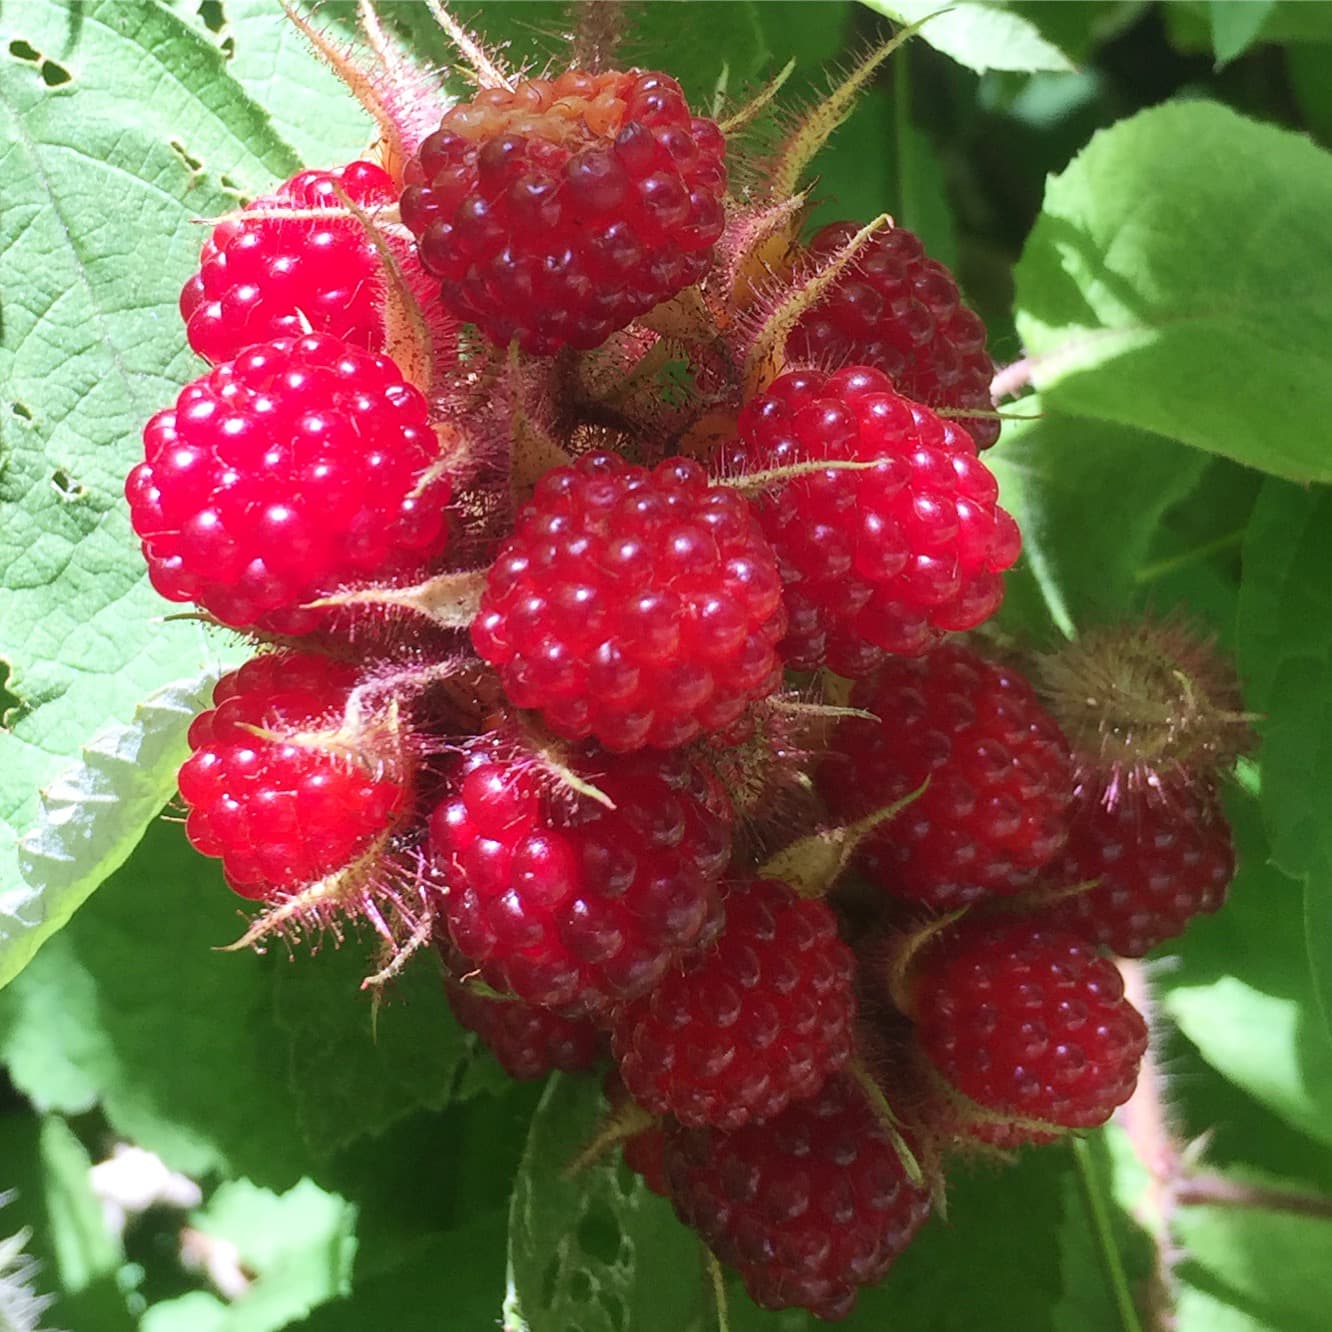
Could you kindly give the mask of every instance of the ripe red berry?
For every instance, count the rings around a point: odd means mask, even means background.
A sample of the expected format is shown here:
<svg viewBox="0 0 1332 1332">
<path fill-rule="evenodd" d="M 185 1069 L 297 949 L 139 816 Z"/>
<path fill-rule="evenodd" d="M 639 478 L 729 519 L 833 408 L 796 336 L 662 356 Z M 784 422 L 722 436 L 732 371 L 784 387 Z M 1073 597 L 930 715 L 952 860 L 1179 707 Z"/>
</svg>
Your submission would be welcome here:
<svg viewBox="0 0 1332 1332">
<path fill-rule="evenodd" d="M 740 474 L 828 460 L 878 463 L 862 470 L 832 469 L 797 476 L 767 487 L 753 503 L 780 563 L 791 627 L 781 649 L 789 665 L 804 670 L 827 664 L 842 676 L 866 676 L 889 654 L 918 655 L 948 631 L 972 629 L 994 613 L 1004 596 L 1000 574 L 1016 560 L 1021 542 L 1015 522 L 996 502 L 998 486 L 966 432 L 896 393 L 881 371 L 855 365 L 832 376 L 813 370 L 786 373 L 741 411 L 736 444 L 721 451 L 721 466 Z"/>
<path fill-rule="evenodd" d="M 613 1047 L 625 1085 L 638 1103 L 656 1114 L 670 1114 L 684 1124 L 734 1129 L 749 1121 L 772 1118 L 791 1101 L 811 1096 L 852 1054 L 855 1011 L 852 952 L 838 937 L 836 917 L 823 901 L 799 899 L 787 884 L 774 880 L 757 880 L 731 890 L 726 901 L 727 927 L 718 943 L 683 969 L 666 975 L 646 996 L 618 1010 L 612 1021 Z"/>
<path fill-rule="evenodd" d="M 239 215 L 220 223 L 203 246 L 199 270 L 182 289 L 180 306 L 191 348 L 213 364 L 232 359 L 250 344 L 309 332 L 326 333 L 375 352 L 384 348 L 382 259 L 361 221 L 352 216 L 311 220 L 262 215 L 273 210 L 345 209 L 337 189 L 369 213 L 396 200 L 394 181 L 382 168 L 363 160 L 331 171 L 304 171 L 252 203 Z M 402 264 L 417 267 L 414 255 L 394 255 Z"/>
<path fill-rule="evenodd" d="M 448 111 L 411 166 L 402 200 L 402 218 L 419 239 L 422 263 L 443 280 L 443 302 L 460 319 L 474 323 L 499 346 L 516 339 L 529 352 L 548 354 L 567 346 L 586 350 L 702 277 L 724 225 L 725 141 L 715 122 L 691 115 L 679 85 L 665 73 L 636 71 L 595 74 L 574 70 L 553 79 L 529 79 L 514 89 L 487 89 Z"/>
<path fill-rule="evenodd" d="M 830 368 L 848 364 L 868 365 L 887 373 L 899 393 L 937 409 L 992 410 L 990 387 L 996 368 L 987 352 L 985 324 L 961 300 L 957 285 L 947 267 L 926 256 L 922 242 L 904 227 L 887 224 L 872 235 L 860 248 L 852 266 L 836 278 L 826 295 L 802 317 L 787 342 L 787 357 Z M 825 225 L 808 245 L 807 262 L 823 262 L 845 247 L 861 228 L 851 221 Z M 981 450 L 993 445 L 999 436 L 999 420 L 973 417 L 958 419 Z"/>
<path fill-rule="evenodd" d="M 542 779 L 532 766 L 483 741 L 467 756 L 430 821 L 431 846 L 443 880 L 445 913 L 454 944 L 493 988 L 571 1016 L 595 1015 L 647 991 L 679 958 L 711 938 L 722 920 L 718 881 L 730 854 L 731 813 L 722 793 L 701 769 L 679 755 L 587 756 L 577 761 L 577 773 L 614 803 L 615 809 Z"/>
<path fill-rule="evenodd" d="M 323 622 L 323 613 L 302 606 L 357 580 L 385 581 L 419 571 L 446 543 L 450 481 L 431 471 L 439 450 L 423 396 L 405 381 L 393 361 L 325 334 L 259 344 L 183 388 L 174 407 L 158 412 L 144 428 L 145 458 L 129 475 L 126 490 L 153 584 L 169 601 L 193 601 L 227 625 L 290 635 L 307 633 Z"/>
<path fill-rule="evenodd" d="M 922 1048 L 949 1084 L 990 1112 L 1074 1128 L 1101 1125 L 1131 1095 L 1148 1041 L 1146 1023 L 1125 997 L 1120 972 L 1091 945 L 1073 935 L 1026 918 L 991 920 L 970 918 L 927 947 L 910 978 L 910 1006 Z"/>
<path fill-rule="evenodd" d="M 1067 848 L 1045 877 L 1048 883 L 1070 886 L 1099 879 L 1098 885 L 1062 900 L 1042 917 L 1125 957 L 1141 957 L 1161 941 L 1180 935 L 1195 916 L 1214 912 L 1222 906 L 1235 869 L 1230 829 L 1217 801 L 1208 791 L 1178 787 L 1167 798 L 1153 799 L 1142 791 L 1123 795 L 1112 808 L 1089 792 L 1080 796 L 1071 814 Z"/>
<path fill-rule="evenodd" d="M 497 999 L 484 996 L 452 980 L 445 987 L 451 1009 L 461 1025 L 478 1034 L 510 1076 L 520 1080 L 539 1079 L 554 1070 L 577 1073 L 594 1065 L 601 1054 L 601 1033 L 591 1022 L 568 1019 L 516 999 Z"/>
<path fill-rule="evenodd" d="M 499 668 L 509 701 L 517 708 L 539 708 L 556 734 L 577 739 L 592 736 L 610 751 L 676 746 L 736 721 L 750 701 L 768 695 L 781 681 L 781 663 L 774 649 L 786 626 L 776 561 L 745 500 L 735 490 L 709 486 L 701 467 L 685 459 L 668 459 L 651 472 L 602 452 L 546 474 L 493 564 L 471 637 L 480 656 Z"/>
<path fill-rule="evenodd" d="M 902 799 L 929 782 L 919 796 L 893 819 L 879 826 L 861 846 L 861 864 L 883 890 L 948 911 L 988 894 L 1012 894 L 1031 887 L 1064 845 L 1075 778 L 1067 741 L 1021 675 L 956 645 L 944 645 L 918 660 L 890 660 L 877 675 L 856 685 L 850 701 L 881 720 L 849 718 L 838 724 L 817 780 L 837 822 L 848 823 Z"/>
<path fill-rule="evenodd" d="M 189 730 L 190 755 L 179 772 L 180 794 L 189 808 L 185 832 L 198 852 L 220 858 L 228 883 L 238 894 L 255 899 L 281 896 L 350 866 L 393 830 L 409 805 L 409 776 L 403 737 L 390 726 L 369 724 L 350 729 L 344 715 L 351 692 L 361 680 L 355 666 L 308 652 L 288 651 L 256 657 L 217 683 L 213 707 L 196 718 Z"/>
<path fill-rule="evenodd" d="M 930 1212 L 928 1196 L 908 1179 L 899 1156 L 858 1087 L 843 1073 L 830 1078 L 816 1097 L 793 1103 L 774 1119 L 726 1133 L 713 1129 L 674 1130 L 666 1135 L 666 1161 L 672 1198 L 682 1221 L 696 1229 L 720 1259 L 737 1269 L 749 1294 L 763 1309 L 804 1308 L 829 1321 L 849 1314 L 860 1287 L 880 1280 L 918 1232 Z"/>
</svg>

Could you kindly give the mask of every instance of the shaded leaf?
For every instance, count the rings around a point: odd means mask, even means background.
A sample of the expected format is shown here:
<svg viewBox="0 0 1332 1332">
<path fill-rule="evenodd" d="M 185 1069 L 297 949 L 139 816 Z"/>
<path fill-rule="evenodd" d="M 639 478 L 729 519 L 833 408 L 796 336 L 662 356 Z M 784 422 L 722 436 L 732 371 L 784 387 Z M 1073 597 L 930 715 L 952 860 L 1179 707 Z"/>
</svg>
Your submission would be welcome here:
<svg viewBox="0 0 1332 1332">
<path fill-rule="evenodd" d="M 604 1106 L 595 1080 L 554 1075 L 532 1122 L 528 1144 L 513 1192 L 509 1231 L 509 1290 L 505 1305 L 506 1327 L 525 1332 L 622 1332 L 684 1332 L 698 1315 L 703 1295 L 703 1272 L 697 1240 L 679 1223 L 669 1205 L 652 1193 L 612 1155 L 569 1179 L 563 1171 L 593 1138 Z"/>
</svg>

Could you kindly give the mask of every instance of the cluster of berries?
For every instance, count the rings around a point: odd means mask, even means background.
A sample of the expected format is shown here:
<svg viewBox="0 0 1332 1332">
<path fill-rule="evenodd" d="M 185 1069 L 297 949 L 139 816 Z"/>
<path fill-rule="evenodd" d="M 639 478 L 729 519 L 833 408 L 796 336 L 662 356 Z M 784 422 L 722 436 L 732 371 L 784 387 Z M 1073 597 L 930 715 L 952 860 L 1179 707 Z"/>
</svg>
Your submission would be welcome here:
<svg viewBox="0 0 1332 1332">
<path fill-rule="evenodd" d="M 301 174 L 217 227 L 180 299 L 191 346 L 213 366 L 150 421 L 126 492 L 155 587 L 263 645 L 194 723 L 180 782 L 188 836 L 241 895 L 265 904 L 248 938 L 370 921 L 384 941 L 383 982 L 428 940 L 445 958 L 452 1009 L 520 1079 L 612 1060 L 609 1132 L 763 1306 L 842 1317 L 926 1221 L 950 1149 L 999 1149 L 1102 1123 L 1131 1093 L 1148 1034 L 1105 950 L 1136 957 L 1221 901 L 1234 866 L 1212 779 L 1231 759 L 1229 686 L 1173 627 L 1094 636 L 1042 667 L 1040 689 L 957 633 L 977 629 L 997 609 L 1020 539 L 980 453 L 997 438 L 983 326 L 915 237 L 890 223 L 833 225 L 801 245 L 795 177 L 841 114 L 816 109 L 728 194 L 754 102 L 722 127 L 693 113 L 668 74 L 576 70 L 521 82 L 481 59 L 482 91 L 423 127 L 417 73 L 386 60 L 381 33 L 377 68 L 348 82 L 379 87 L 383 161 Z"/>
</svg>

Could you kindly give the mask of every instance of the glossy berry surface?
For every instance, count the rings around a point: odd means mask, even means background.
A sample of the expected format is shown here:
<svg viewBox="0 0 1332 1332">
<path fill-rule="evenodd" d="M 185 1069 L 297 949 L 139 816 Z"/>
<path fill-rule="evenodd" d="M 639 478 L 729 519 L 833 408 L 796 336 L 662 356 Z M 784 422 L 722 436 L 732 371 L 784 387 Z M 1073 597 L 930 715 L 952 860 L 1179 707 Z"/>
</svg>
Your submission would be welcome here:
<svg viewBox="0 0 1332 1332">
<path fill-rule="evenodd" d="M 862 244 L 852 265 L 835 279 L 826 295 L 803 316 L 787 341 L 787 357 L 830 368 L 848 364 L 869 365 L 886 373 L 901 394 L 937 409 L 992 411 L 990 384 L 996 369 L 986 350 L 986 329 L 981 319 L 964 304 L 949 269 L 927 256 L 919 238 L 901 226 L 885 225 Z M 861 228 L 850 221 L 828 224 L 815 235 L 807 249 L 807 263 L 824 262 L 846 246 Z M 973 417 L 957 420 L 982 450 L 997 442 L 1000 426 L 999 420 Z"/>
<path fill-rule="evenodd" d="M 719 879 L 730 853 L 731 811 L 721 790 L 696 766 L 676 755 L 597 756 L 579 763 L 578 774 L 614 803 L 613 811 L 593 798 L 556 787 L 553 780 L 484 743 L 470 752 L 430 820 L 431 847 L 442 881 L 447 924 L 456 947 L 494 989 L 572 1016 L 599 1014 L 650 989 L 687 952 L 708 942 L 722 922 Z"/>
<path fill-rule="evenodd" d="M 635 71 L 595 74 L 572 70 L 553 80 L 529 79 L 513 89 L 488 89 L 449 110 L 410 168 L 402 203 L 402 218 L 417 236 L 423 265 L 442 279 L 442 301 L 458 318 L 475 324 L 501 347 L 515 338 L 524 350 L 540 354 L 597 347 L 614 331 L 703 277 L 724 224 L 725 141 L 715 122 L 692 115 L 677 82 L 663 73 Z"/>
<path fill-rule="evenodd" d="M 874 713 L 879 721 L 851 717 L 838 724 L 817 780 L 836 821 L 846 824 L 903 799 L 929 781 L 920 795 L 866 838 L 859 855 L 863 869 L 884 891 L 943 910 L 954 909 L 989 894 L 1010 894 L 1028 889 L 1063 847 L 1075 781 L 1069 747 L 1058 726 L 1021 674 L 949 643 L 915 660 L 894 660 L 852 691 L 852 706 Z"/>
<path fill-rule="evenodd" d="M 810 1096 L 851 1057 L 855 1014 L 852 952 L 838 937 L 836 918 L 824 901 L 799 899 L 787 884 L 774 880 L 757 880 L 732 888 L 727 897 L 727 927 L 719 941 L 686 968 L 666 975 L 649 994 L 617 1011 L 612 1024 L 613 1047 L 625 1085 L 638 1103 L 655 1114 L 670 1114 L 683 1124 L 735 1129 L 748 1121 L 770 1119 L 791 1101 Z"/>
<path fill-rule="evenodd" d="M 450 1008 L 460 1024 L 478 1035 L 511 1077 L 520 1080 L 540 1079 L 555 1069 L 571 1073 L 586 1070 L 598 1061 L 602 1048 L 600 1031 L 588 1021 L 571 1020 L 515 999 L 495 999 L 477 993 L 461 983 L 450 982 L 445 988 Z"/>
<path fill-rule="evenodd" d="M 543 477 L 492 567 L 471 635 L 477 652 L 499 670 L 511 705 L 541 710 L 550 729 L 567 738 L 593 737 L 609 751 L 674 747 L 736 721 L 750 701 L 769 695 L 781 680 L 781 663 L 775 648 L 785 628 L 781 585 L 774 557 L 744 498 L 733 490 L 710 486 L 701 467 L 685 459 L 669 459 L 650 472 L 605 453 L 588 455 Z"/>
<path fill-rule="evenodd" d="M 214 689 L 214 706 L 197 717 L 188 731 L 191 754 L 179 772 L 180 795 L 189 808 L 185 832 L 198 852 L 221 859 L 224 874 L 233 890 L 249 898 L 266 898 L 291 892 L 348 866 L 395 826 L 408 806 L 409 785 L 391 735 L 346 733 L 343 712 L 360 677 L 353 665 L 299 650 L 258 656 L 222 679 Z"/>
<path fill-rule="evenodd" d="M 1026 918 L 985 920 L 969 918 L 941 937 L 921 960 L 911 980 L 912 1010 L 921 1046 L 948 1083 L 978 1105 L 995 1113 L 1072 1128 L 1087 1128 L 1102 1124 L 1132 1093 L 1148 1039 L 1145 1022 L 1124 996 L 1123 982 L 1114 964 L 1081 938 Z"/>
<path fill-rule="evenodd" d="M 737 1269 L 750 1296 L 764 1309 L 803 1308 L 828 1321 L 846 1316 L 854 1305 L 859 1287 L 879 1281 L 914 1237 L 929 1213 L 928 1196 L 908 1179 L 899 1157 L 858 1088 L 846 1074 L 833 1075 L 816 1097 L 794 1103 L 774 1119 L 726 1133 L 711 1129 L 676 1130 L 667 1134 L 666 1161 L 672 1198 L 682 1220 L 696 1229 L 721 1261 Z"/>
<path fill-rule="evenodd" d="M 213 364 L 230 360 L 251 344 L 311 332 L 329 334 L 375 352 L 384 348 L 382 260 L 363 223 L 353 216 L 305 219 L 262 215 L 275 210 L 346 209 L 338 189 L 368 214 L 395 201 L 395 183 L 381 167 L 358 160 L 334 171 L 303 171 L 216 227 L 202 249 L 199 270 L 183 288 L 179 304 L 191 348 Z M 415 265 L 415 257 L 404 253 L 398 261 Z"/>
<path fill-rule="evenodd" d="M 1127 793 L 1111 807 L 1089 795 L 1079 797 L 1071 814 L 1068 846 L 1045 880 L 1066 887 L 1099 879 L 1099 884 L 1060 901 L 1048 914 L 1048 919 L 1125 957 L 1141 957 L 1160 942 L 1180 935 L 1194 917 L 1220 909 L 1236 869 L 1230 829 L 1215 797 L 1183 786 L 1172 790 L 1168 799 L 1152 799 L 1142 792 Z"/>
<path fill-rule="evenodd" d="M 817 471 L 773 484 L 754 498 L 754 507 L 779 560 L 791 625 L 781 649 L 789 666 L 808 670 L 826 664 L 839 674 L 856 678 L 870 673 L 889 654 L 918 656 L 947 632 L 975 628 L 996 610 L 1004 597 L 1001 573 L 1015 563 L 1020 547 L 1019 529 L 997 502 L 998 486 L 966 432 L 899 394 L 880 371 L 858 365 L 831 375 L 812 370 L 786 373 L 741 411 L 736 444 L 722 449 L 718 464 L 734 476 L 829 460 L 875 463 L 870 468 Z"/>
<path fill-rule="evenodd" d="M 153 586 L 170 601 L 193 602 L 228 626 L 292 635 L 310 632 L 326 617 L 303 605 L 358 580 L 388 581 L 420 570 L 446 543 L 450 481 L 429 471 L 439 451 L 425 400 L 389 359 L 324 334 L 258 344 L 182 389 L 174 407 L 158 412 L 144 429 L 145 460 L 131 471 L 126 487 L 134 530 L 141 539 Z"/>
</svg>

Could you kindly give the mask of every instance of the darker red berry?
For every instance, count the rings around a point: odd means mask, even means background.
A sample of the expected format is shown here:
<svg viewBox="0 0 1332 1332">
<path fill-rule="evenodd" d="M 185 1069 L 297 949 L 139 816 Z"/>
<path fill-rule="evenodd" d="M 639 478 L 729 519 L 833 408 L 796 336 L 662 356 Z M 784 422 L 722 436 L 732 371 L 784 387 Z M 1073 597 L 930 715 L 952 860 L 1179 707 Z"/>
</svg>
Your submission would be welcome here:
<svg viewBox="0 0 1332 1332">
<path fill-rule="evenodd" d="M 455 945 L 493 988 L 570 1015 L 596 1014 L 645 992 L 680 958 L 709 939 L 722 922 L 718 880 L 730 854 L 730 810 L 722 793 L 700 769 L 680 755 L 588 756 L 577 761 L 577 773 L 615 804 L 612 810 L 589 795 L 577 795 L 490 744 L 481 743 L 466 757 L 430 822 L 431 846 L 443 880 L 447 922 Z"/>
<path fill-rule="evenodd" d="M 785 374 L 742 410 L 736 443 L 721 453 L 722 466 L 735 473 L 782 469 L 828 460 L 877 463 L 872 468 L 822 470 L 769 485 L 753 503 L 779 560 L 791 625 L 781 649 L 789 665 L 810 670 L 824 663 L 847 677 L 868 675 L 888 654 L 918 655 L 948 631 L 971 629 L 992 615 L 1003 599 L 1002 573 L 1016 561 L 1021 541 L 1014 521 L 997 503 L 998 486 L 966 432 L 896 393 L 882 372 L 858 365 L 832 375 L 810 370 Z"/>
<path fill-rule="evenodd" d="M 667 974 L 647 995 L 617 1011 L 612 1022 L 613 1047 L 625 1085 L 638 1103 L 656 1114 L 671 1114 L 682 1123 L 732 1129 L 752 1120 L 770 1119 L 791 1101 L 811 1096 L 852 1054 L 855 1009 L 852 953 L 838 937 L 836 917 L 822 900 L 802 900 L 783 882 L 762 879 L 732 890 L 727 899 L 727 927 L 718 943 L 684 969 Z"/>
<path fill-rule="evenodd" d="M 887 892 L 950 910 L 988 894 L 1012 894 L 1030 887 L 1064 844 L 1075 779 L 1067 741 L 1021 675 L 956 645 L 944 645 L 918 660 L 891 660 L 876 676 L 855 686 L 851 704 L 874 713 L 880 721 L 848 718 L 838 725 L 817 780 L 837 821 L 848 823 L 907 797 L 928 781 L 923 791 L 895 817 L 878 827 L 862 845 L 861 860 L 868 875 Z"/>
<path fill-rule="evenodd" d="M 800 320 L 787 342 L 787 357 L 827 367 L 855 364 L 871 366 L 887 374 L 900 394 L 939 410 L 992 411 L 990 384 L 996 369 L 987 351 L 984 322 L 963 303 L 953 277 L 945 266 L 927 257 L 920 239 L 904 228 L 887 223 L 863 243 L 852 266 L 834 280 L 826 295 Z M 825 262 L 848 244 L 861 227 L 851 221 L 825 225 L 808 245 L 807 263 Z M 1000 426 L 998 419 L 970 417 L 958 421 L 982 450 L 996 443 Z"/>
<path fill-rule="evenodd" d="M 685 459 L 669 459 L 650 472 L 602 452 L 550 472 L 542 479 L 489 573 L 487 588 L 471 634 L 481 657 L 499 668 L 509 701 L 518 708 L 540 708 L 553 731 L 570 738 L 593 737 L 609 751 L 675 746 L 735 722 L 750 701 L 768 695 L 781 680 L 781 664 L 774 648 L 786 626 L 776 562 L 744 499 L 733 490 L 709 486 L 701 467 Z"/>
<path fill-rule="evenodd" d="M 425 400 L 388 357 L 356 348 L 331 336 L 317 334 L 256 345 L 182 389 L 174 407 L 158 412 L 144 428 L 145 458 L 129 475 L 126 490 L 153 584 L 169 601 L 192 601 L 231 627 L 252 627 L 288 635 L 310 632 L 325 617 L 305 604 L 360 580 L 382 582 L 421 570 L 445 545 L 450 481 L 430 471 L 439 452 Z"/>
<path fill-rule="evenodd" d="M 1125 997 L 1120 972 L 1091 945 L 1064 930 L 1044 927 L 1028 917 L 1008 920 L 967 919 L 932 943 L 910 979 L 911 1006 L 922 1048 L 947 1082 L 972 1101 L 996 1114 L 1074 1128 L 1099 1126 L 1132 1094 L 1147 1043 L 1147 1025 Z"/>
<path fill-rule="evenodd" d="M 1215 912 L 1223 904 L 1235 867 L 1230 830 L 1224 815 L 1210 792 L 1180 786 L 1166 799 L 1154 800 L 1141 791 L 1126 793 L 1112 808 L 1089 792 L 1080 796 L 1071 815 L 1067 849 L 1046 875 L 1049 883 L 1071 886 L 1096 880 L 1097 885 L 1060 901 L 1043 917 L 1124 957 L 1141 957 L 1161 941 L 1180 935 L 1195 916 Z"/>
<path fill-rule="evenodd" d="M 715 122 L 691 115 L 679 85 L 666 74 L 638 71 L 595 74 L 574 70 L 555 79 L 529 79 L 514 89 L 487 89 L 447 112 L 410 167 L 401 216 L 419 239 L 421 261 L 443 280 L 442 300 L 458 318 L 474 323 L 499 346 L 516 339 L 526 351 L 547 354 L 566 346 L 587 349 L 702 277 L 724 225 L 725 141 Z"/>
<path fill-rule="evenodd" d="M 188 731 L 192 753 L 179 772 L 180 794 L 189 808 L 185 831 L 197 851 L 220 859 L 230 887 L 248 898 L 266 898 L 291 892 L 349 866 L 392 831 L 408 806 L 409 781 L 404 740 L 391 726 L 350 727 L 343 713 L 360 678 L 354 666 L 309 652 L 287 651 L 255 658 L 222 679 L 214 689 L 214 707 L 197 717 Z"/>
<path fill-rule="evenodd" d="M 590 1068 L 601 1055 L 601 1032 L 591 1022 L 568 1019 L 516 999 L 487 997 L 451 980 L 445 989 L 451 1009 L 461 1025 L 478 1034 L 510 1076 L 520 1080 L 538 1079 L 555 1070 L 577 1072 Z"/>
<path fill-rule="evenodd" d="M 914 1237 L 930 1212 L 927 1194 L 909 1180 L 897 1151 L 858 1088 L 846 1074 L 833 1075 L 816 1097 L 791 1104 L 777 1118 L 727 1133 L 712 1129 L 675 1130 L 666 1136 L 666 1161 L 672 1197 L 681 1219 L 696 1229 L 722 1261 L 736 1267 L 753 1301 L 765 1309 L 805 1308 L 828 1321 L 845 1317 L 853 1307 L 859 1287 L 879 1281 Z"/>
<path fill-rule="evenodd" d="M 397 192 L 392 179 L 382 168 L 363 160 L 331 171 L 303 171 L 215 228 L 202 249 L 200 268 L 181 291 L 180 306 L 191 348 L 213 363 L 229 360 L 253 343 L 311 332 L 326 333 L 375 352 L 384 346 L 382 258 L 362 222 L 353 216 L 307 219 L 262 216 L 275 210 L 346 209 L 338 189 L 369 214 L 394 202 Z M 404 252 L 394 257 L 410 268 L 418 267 L 414 256 Z"/>
</svg>

